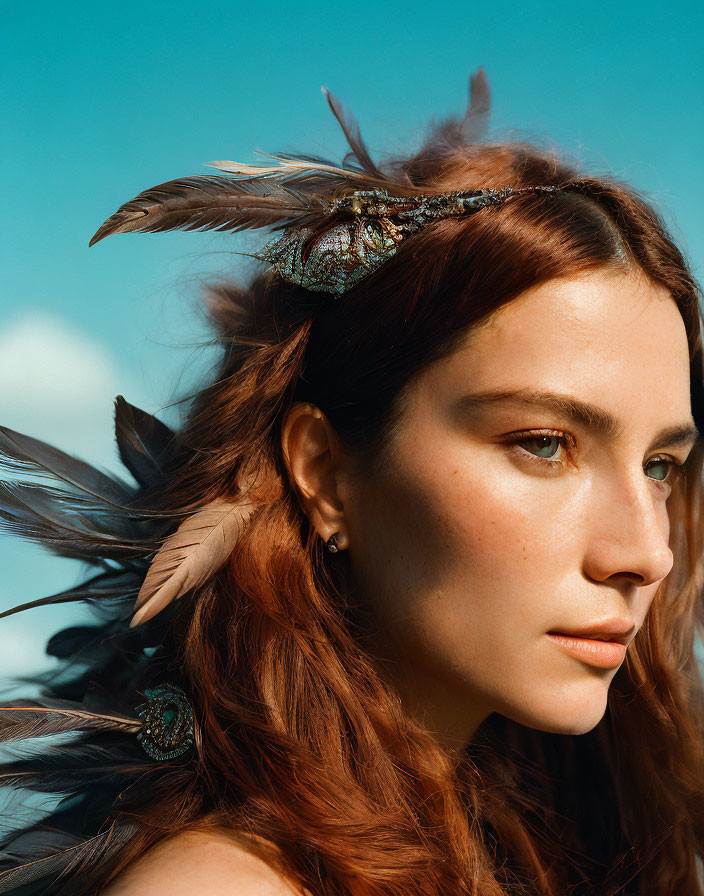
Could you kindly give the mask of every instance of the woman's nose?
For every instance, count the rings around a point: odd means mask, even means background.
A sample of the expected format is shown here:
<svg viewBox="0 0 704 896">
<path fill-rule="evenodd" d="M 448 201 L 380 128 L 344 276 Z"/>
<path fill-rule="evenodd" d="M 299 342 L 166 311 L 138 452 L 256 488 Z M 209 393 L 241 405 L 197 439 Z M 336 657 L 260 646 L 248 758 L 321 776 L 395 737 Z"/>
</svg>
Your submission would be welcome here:
<svg viewBox="0 0 704 896">
<path fill-rule="evenodd" d="M 656 486 L 641 472 L 616 475 L 600 494 L 591 519 L 591 531 L 585 561 L 585 571 L 592 579 L 603 581 L 614 575 L 627 575 L 636 580 L 639 585 L 651 585 L 665 578 L 672 569 L 674 557 L 668 543 L 670 526 L 665 500 L 654 493 Z"/>
</svg>

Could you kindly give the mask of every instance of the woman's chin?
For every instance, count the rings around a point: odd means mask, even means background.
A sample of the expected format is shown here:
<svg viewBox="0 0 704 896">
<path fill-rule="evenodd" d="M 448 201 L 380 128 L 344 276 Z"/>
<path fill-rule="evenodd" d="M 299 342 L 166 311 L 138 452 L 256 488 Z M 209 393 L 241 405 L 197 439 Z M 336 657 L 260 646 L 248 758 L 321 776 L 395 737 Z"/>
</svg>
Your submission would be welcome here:
<svg viewBox="0 0 704 896">
<path fill-rule="evenodd" d="M 605 687 L 603 697 L 592 694 L 588 697 L 584 695 L 573 700 L 565 699 L 552 705 L 531 708 L 525 707 L 519 712 L 505 712 L 504 715 L 527 727 L 550 733 L 576 735 L 584 734 L 594 729 L 604 717 L 607 706 L 607 690 Z"/>
</svg>

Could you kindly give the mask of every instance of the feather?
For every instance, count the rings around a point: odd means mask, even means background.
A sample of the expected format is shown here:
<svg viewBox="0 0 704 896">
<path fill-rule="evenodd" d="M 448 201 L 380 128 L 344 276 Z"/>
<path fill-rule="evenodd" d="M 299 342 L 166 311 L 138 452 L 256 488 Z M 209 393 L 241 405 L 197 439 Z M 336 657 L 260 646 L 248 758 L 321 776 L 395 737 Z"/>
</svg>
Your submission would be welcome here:
<svg viewBox="0 0 704 896">
<path fill-rule="evenodd" d="M 470 100 L 465 116 L 460 126 L 460 133 L 462 140 L 466 145 L 478 142 L 483 139 L 488 129 L 488 124 L 491 102 L 491 94 L 488 79 L 484 70 L 481 66 L 470 78 L 469 90 Z"/>
<path fill-rule="evenodd" d="M 87 463 L 47 443 L 4 426 L 0 426 L 0 469 L 4 468 L 12 471 L 52 477 L 60 480 L 76 489 L 114 506 L 121 508 L 134 497 L 134 490 L 126 483 L 114 476 L 106 474 Z"/>
<path fill-rule="evenodd" d="M 142 553 L 134 545 L 134 524 L 113 514 L 106 513 L 105 509 L 81 496 L 50 487 L 24 483 L 0 481 L 0 518 L 5 520 L 7 530 L 17 535 L 37 541 L 44 547 L 59 555 L 81 559 L 94 564 L 100 563 L 107 557 L 119 560 L 127 556 L 138 556 Z"/>
<path fill-rule="evenodd" d="M 0 425 L 0 467 L 25 476 L 30 474 L 58 485 L 22 481 L 10 482 L 0 480 L 0 522 L 4 521 L 3 530 L 34 540 L 58 555 L 84 560 L 92 565 L 106 566 L 109 558 L 128 568 L 137 564 L 154 545 L 153 535 L 158 530 L 154 523 L 137 516 L 130 506 L 138 492 L 136 488 L 47 443 Z"/>
<path fill-rule="evenodd" d="M 302 201 L 292 193 L 260 177 L 239 179 L 210 175 L 196 175 L 166 182 L 144 191 L 132 200 L 124 204 L 101 225 L 89 242 L 89 247 L 111 234 L 133 232 L 159 232 L 178 229 L 187 230 L 237 230 L 264 227 L 279 223 L 286 223 L 318 217 L 314 210 L 315 200 Z M 301 176 L 297 170 L 294 175 Z"/>
<path fill-rule="evenodd" d="M 214 161 L 206 164 L 235 176 L 195 175 L 166 182 L 146 190 L 124 204 L 100 226 L 89 242 L 89 247 L 111 234 L 133 232 L 161 232 L 171 230 L 224 230 L 237 231 L 249 228 L 273 227 L 280 229 L 294 224 L 302 227 L 314 225 L 327 215 L 331 201 L 340 194 L 360 189 L 392 189 L 409 192 L 412 184 L 401 174 L 395 179 L 384 173 L 374 164 L 362 139 L 357 121 L 337 98 L 323 86 L 323 92 L 350 145 L 352 155 L 358 160 L 362 170 L 345 165 L 339 166 L 326 159 L 288 153 L 262 154 L 276 160 L 278 164 L 257 166 L 229 161 Z"/>
<path fill-rule="evenodd" d="M 135 602 L 135 614 L 130 623 L 131 628 L 150 619 L 170 603 L 192 589 L 204 583 L 225 563 L 254 509 L 254 502 L 232 501 L 217 499 L 184 520 L 175 532 L 166 539 L 154 558 Z"/>
<path fill-rule="evenodd" d="M 107 830 L 60 851 L 0 872 L 0 894 L 10 892 L 33 881 L 52 875 L 52 882 L 56 882 L 59 876 L 66 873 L 82 863 L 91 864 L 100 860 L 104 861 L 108 854 L 120 848 L 140 830 L 134 822 L 120 823 L 113 822 Z M 50 847 L 51 840 L 48 836 L 43 847 L 43 851 Z M 67 836 L 59 833 L 56 842 L 61 842 L 59 838 Z"/>
<path fill-rule="evenodd" d="M 488 129 L 491 99 L 488 79 L 484 70 L 481 66 L 470 78 L 469 83 L 470 98 L 464 117 L 460 120 L 458 116 L 450 116 L 431 126 L 429 134 L 414 159 L 408 165 L 407 170 L 414 182 L 423 181 L 425 165 L 455 152 L 458 148 L 478 142 L 483 139 Z"/>
<path fill-rule="evenodd" d="M 144 487 L 149 487 L 164 478 L 164 464 L 174 436 L 173 431 L 154 416 L 127 402 L 121 394 L 115 398 L 115 426 L 117 445 L 121 460 L 137 481 Z"/>
<path fill-rule="evenodd" d="M 366 186 L 369 182 L 369 177 L 361 172 L 343 168 L 327 160 L 316 158 L 282 154 L 262 154 L 279 160 L 279 164 L 268 166 L 258 166 L 230 161 L 214 161 L 205 164 L 219 169 L 245 177 L 258 179 L 275 177 L 286 178 L 280 185 L 282 188 L 290 186 L 297 178 L 302 181 L 301 188 L 309 185 L 305 182 L 310 176 L 322 173 L 333 176 L 346 183 L 363 182 Z M 316 188 L 323 183 L 321 179 L 320 184 L 316 183 Z"/>
<path fill-rule="evenodd" d="M 10 608 L 0 613 L 0 619 L 31 608 L 68 602 L 79 601 L 106 601 L 110 599 L 123 599 L 130 595 L 132 590 L 138 591 L 136 584 L 133 590 L 129 588 L 127 578 L 131 581 L 136 580 L 134 574 L 124 570 L 115 571 L 109 570 L 96 575 L 76 586 L 43 598 L 39 598 Z"/>
<path fill-rule="evenodd" d="M 62 831 L 39 822 L 30 829 L 25 828 L 7 844 L 0 848 L 0 870 L 5 870 L 8 866 L 17 865 L 17 860 L 36 860 L 44 858 L 61 850 L 77 845 L 82 841 L 74 834 L 67 831 Z"/>
<path fill-rule="evenodd" d="M 254 166 L 228 161 L 210 162 L 211 166 L 238 176 L 196 175 L 167 182 L 146 190 L 122 206 L 104 222 L 89 242 L 89 247 L 110 234 L 132 232 L 160 232 L 170 230 L 238 230 L 276 226 L 280 228 L 294 224 L 306 226 L 317 222 L 328 213 L 333 192 L 394 186 L 392 181 L 380 173 L 375 175 L 336 166 L 326 161 L 285 154 L 270 156 L 280 161 L 275 166 Z"/>
<path fill-rule="evenodd" d="M 340 125 L 351 148 L 351 154 L 355 156 L 363 169 L 372 176 L 383 178 L 382 174 L 373 162 L 366 146 L 361 136 L 359 125 L 352 114 L 326 87 L 322 85 L 321 90 Z"/>
<path fill-rule="evenodd" d="M 105 637 L 104 628 L 94 625 L 75 625 L 63 629 L 50 636 L 45 649 L 45 654 L 61 659 L 70 658 L 73 664 L 81 659 L 77 655 L 89 645 L 95 646 L 99 639 L 111 640 Z M 109 652 L 112 645 L 105 644 Z"/>
<path fill-rule="evenodd" d="M 139 731 L 142 723 L 140 719 L 111 714 L 98 714 L 86 711 L 81 705 L 62 700 L 50 700 L 46 698 L 42 701 L 32 700 L 16 700 L 0 706 L 0 742 L 55 735 L 69 732 L 96 729 L 119 731 L 133 734 Z"/>
<path fill-rule="evenodd" d="M 91 730 L 68 739 L 44 741 L 40 745 L 25 741 L 19 742 L 26 752 L 21 758 L 0 763 L 0 787 L 13 787 L 66 796 L 70 799 L 78 797 L 104 805 L 111 805 L 107 791 L 116 794 L 123 790 L 126 782 L 154 769 L 153 759 L 145 752 L 134 733 L 105 728 Z M 19 744 L 7 742 L 3 749 L 10 754 L 19 752 Z M 104 788 L 102 795 L 95 789 L 100 787 Z M 140 732 L 145 722 L 140 718 Z"/>
<path fill-rule="evenodd" d="M 326 212 L 334 194 L 378 188 L 392 190 L 411 195 L 408 183 L 399 176 L 392 176 L 377 170 L 375 174 L 351 168 L 340 167 L 331 160 L 318 156 L 287 152 L 267 153 L 257 149 L 257 154 L 276 160 L 278 165 L 258 166 L 229 161 L 210 162 L 206 164 L 228 172 L 254 179 L 274 180 L 279 188 L 303 197 L 309 197 L 305 201 L 315 198 L 321 211 Z"/>
</svg>

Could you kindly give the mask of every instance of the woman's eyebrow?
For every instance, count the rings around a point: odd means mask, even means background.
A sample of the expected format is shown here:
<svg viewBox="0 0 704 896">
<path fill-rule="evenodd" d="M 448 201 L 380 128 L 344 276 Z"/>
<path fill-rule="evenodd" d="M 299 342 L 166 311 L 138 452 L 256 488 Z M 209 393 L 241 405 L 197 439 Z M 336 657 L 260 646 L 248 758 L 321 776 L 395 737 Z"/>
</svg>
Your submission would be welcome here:
<svg viewBox="0 0 704 896">
<path fill-rule="evenodd" d="M 544 407 L 578 424 L 607 439 L 615 439 L 623 432 L 622 424 L 608 411 L 570 395 L 524 388 L 511 390 L 490 390 L 463 395 L 458 399 L 457 408 L 460 412 L 471 412 L 479 407 L 499 403 L 509 403 Z M 692 419 L 683 423 L 666 427 L 655 435 L 648 450 L 663 446 L 678 446 L 693 443 L 699 438 L 700 433 Z"/>
</svg>

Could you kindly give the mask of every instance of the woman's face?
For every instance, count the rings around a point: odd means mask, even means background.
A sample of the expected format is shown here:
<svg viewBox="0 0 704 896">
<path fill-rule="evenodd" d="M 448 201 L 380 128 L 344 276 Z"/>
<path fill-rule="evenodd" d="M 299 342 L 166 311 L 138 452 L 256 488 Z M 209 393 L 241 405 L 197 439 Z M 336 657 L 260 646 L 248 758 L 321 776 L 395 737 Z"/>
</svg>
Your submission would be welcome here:
<svg viewBox="0 0 704 896">
<path fill-rule="evenodd" d="M 350 478 L 342 488 L 351 575 L 356 586 L 372 605 L 376 627 L 370 643 L 398 685 L 408 707 L 449 743 L 465 744 L 480 721 L 493 711 L 544 731 L 578 734 L 593 729 L 605 712 L 609 685 L 619 666 L 597 667 L 568 653 L 548 632 L 573 630 L 616 617 L 634 623 L 628 643 L 641 627 L 658 587 L 672 568 L 667 501 L 676 464 L 684 462 L 695 438 L 658 437 L 663 430 L 693 426 L 690 403 L 688 346 L 683 320 L 670 294 L 635 275 L 602 271 L 574 278 L 554 280 L 523 294 L 470 336 L 459 352 L 424 369 L 413 384 L 393 456 L 379 477 L 353 489 Z"/>
</svg>

